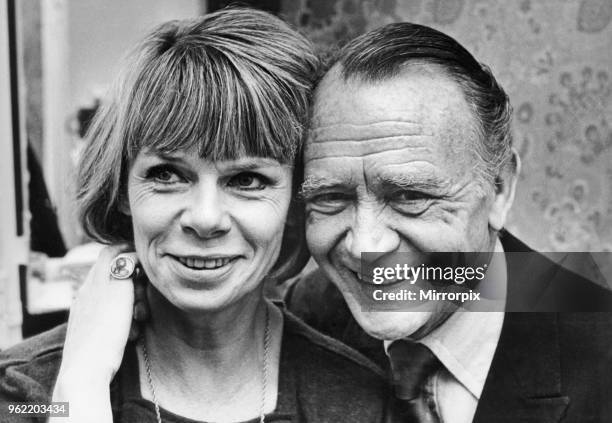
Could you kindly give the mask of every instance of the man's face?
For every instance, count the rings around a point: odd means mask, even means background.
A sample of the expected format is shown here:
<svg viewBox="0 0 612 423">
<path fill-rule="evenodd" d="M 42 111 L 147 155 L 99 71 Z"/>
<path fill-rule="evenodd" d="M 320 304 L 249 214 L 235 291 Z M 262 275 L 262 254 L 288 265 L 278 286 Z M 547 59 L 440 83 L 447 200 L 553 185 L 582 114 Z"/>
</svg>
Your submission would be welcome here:
<svg viewBox="0 0 612 423">
<path fill-rule="evenodd" d="M 313 256 L 327 276 L 339 287 L 359 324 L 373 336 L 383 339 L 398 339 L 437 325 L 443 314 L 431 312 L 408 312 L 366 311 L 353 294 L 360 284 L 369 283 L 359 279 L 361 252 L 377 252 L 379 257 L 399 252 L 422 252 L 491 251 L 495 241 L 488 222 L 495 202 L 494 188 L 478 179 L 475 169 L 479 162 L 472 150 L 477 138 L 475 120 L 459 86 L 435 68 L 421 66 L 405 69 L 396 77 L 380 82 L 365 82 L 358 79 L 342 80 L 337 69 L 332 69 L 318 89 L 314 106 L 313 125 L 305 152 L 305 182 L 303 188 L 307 206 L 307 240 Z"/>
</svg>

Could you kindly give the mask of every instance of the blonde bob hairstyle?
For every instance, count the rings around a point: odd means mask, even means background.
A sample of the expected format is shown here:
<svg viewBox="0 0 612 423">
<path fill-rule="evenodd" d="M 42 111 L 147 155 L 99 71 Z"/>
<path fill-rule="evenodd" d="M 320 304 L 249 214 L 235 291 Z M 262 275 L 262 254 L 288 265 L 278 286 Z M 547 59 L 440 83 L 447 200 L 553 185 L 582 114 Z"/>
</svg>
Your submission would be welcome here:
<svg viewBox="0 0 612 423">
<path fill-rule="evenodd" d="M 189 20 L 171 21 L 159 26 L 135 48 L 92 123 L 78 173 L 77 199 L 81 224 L 88 235 L 103 243 L 134 243 L 131 217 L 123 212 L 127 199 L 127 176 L 134 159 L 143 148 L 166 153 L 193 148 L 203 158 L 211 160 L 230 160 L 245 156 L 273 158 L 284 164 L 295 164 L 292 199 L 280 256 L 273 269 L 274 277 L 281 279 L 297 273 L 309 257 L 305 246 L 303 209 L 296 203 L 297 189 L 302 178 L 301 153 L 313 83 L 317 77 L 318 61 L 309 42 L 281 20 L 268 13 L 251 9 L 231 8 Z"/>
</svg>

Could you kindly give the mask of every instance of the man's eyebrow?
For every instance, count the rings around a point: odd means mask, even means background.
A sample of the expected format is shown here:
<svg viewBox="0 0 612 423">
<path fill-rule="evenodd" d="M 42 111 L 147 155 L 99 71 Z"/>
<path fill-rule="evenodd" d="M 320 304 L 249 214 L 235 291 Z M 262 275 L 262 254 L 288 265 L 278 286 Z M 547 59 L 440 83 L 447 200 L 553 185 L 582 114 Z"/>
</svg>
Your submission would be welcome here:
<svg viewBox="0 0 612 423">
<path fill-rule="evenodd" d="M 345 188 L 353 186 L 349 181 L 347 184 L 347 181 L 335 178 L 318 177 L 314 176 L 310 176 L 305 178 L 304 182 L 301 185 L 299 192 L 300 196 L 304 198 L 307 198 L 318 192 L 323 190 L 328 189 L 335 187 L 343 187 Z"/>
<path fill-rule="evenodd" d="M 381 175 L 376 177 L 376 182 L 384 187 L 410 189 L 419 189 L 433 191 L 442 191 L 451 182 L 437 176 L 425 174 L 419 175 L 398 174 L 396 175 Z"/>
</svg>

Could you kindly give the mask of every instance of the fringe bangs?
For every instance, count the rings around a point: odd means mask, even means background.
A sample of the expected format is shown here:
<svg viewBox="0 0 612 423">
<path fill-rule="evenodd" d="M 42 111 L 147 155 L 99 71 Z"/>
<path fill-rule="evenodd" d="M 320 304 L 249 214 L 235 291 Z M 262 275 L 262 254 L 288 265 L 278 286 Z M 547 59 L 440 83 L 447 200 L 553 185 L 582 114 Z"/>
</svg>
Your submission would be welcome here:
<svg viewBox="0 0 612 423">
<path fill-rule="evenodd" d="M 300 135 L 303 131 L 300 122 L 307 112 L 307 98 L 297 98 L 287 86 L 297 81 L 282 81 L 261 67 L 251 62 L 237 59 L 214 47 L 200 48 L 191 48 L 187 45 L 176 44 L 167 50 L 156 60 L 151 62 L 143 69 L 134 85 L 126 129 L 129 162 L 133 160 L 132 156 L 143 148 L 166 152 L 189 149 L 198 153 L 200 157 L 215 161 L 235 159 L 244 156 L 272 157 L 282 163 L 289 163 L 294 159 L 301 142 Z M 300 110 L 301 116 L 296 116 L 296 109 Z"/>
</svg>

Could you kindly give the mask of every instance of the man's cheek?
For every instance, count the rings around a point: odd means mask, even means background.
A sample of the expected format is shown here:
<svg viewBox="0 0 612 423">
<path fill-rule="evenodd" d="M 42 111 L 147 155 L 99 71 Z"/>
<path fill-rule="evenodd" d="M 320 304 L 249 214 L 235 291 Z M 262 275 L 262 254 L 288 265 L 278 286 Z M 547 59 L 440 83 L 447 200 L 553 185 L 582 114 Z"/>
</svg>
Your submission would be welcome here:
<svg viewBox="0 0 612 423">
<path fill-rule="evenodd" d="M 315 259 L 318 259 L 328 254 L 335 244 L 334 240 L 337 235 L 337 225 L 332 224 L 334 219 L 329 218 L 325 219 L 313 217 L 309 217 L 306 228 L 306 237 L 309 250 Z M 336 230 L 334 230 L 334 226 L 336 226 Z"/>
</svg>

